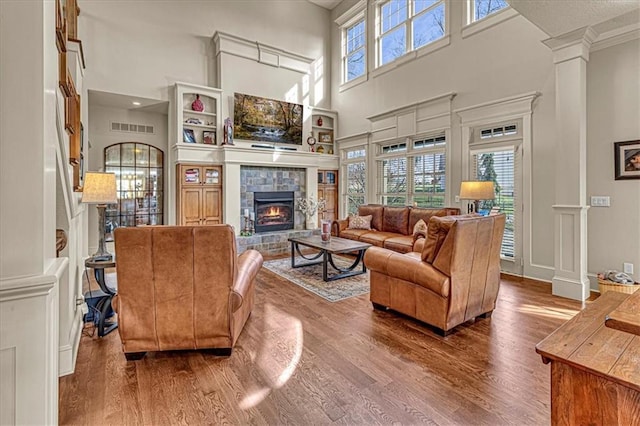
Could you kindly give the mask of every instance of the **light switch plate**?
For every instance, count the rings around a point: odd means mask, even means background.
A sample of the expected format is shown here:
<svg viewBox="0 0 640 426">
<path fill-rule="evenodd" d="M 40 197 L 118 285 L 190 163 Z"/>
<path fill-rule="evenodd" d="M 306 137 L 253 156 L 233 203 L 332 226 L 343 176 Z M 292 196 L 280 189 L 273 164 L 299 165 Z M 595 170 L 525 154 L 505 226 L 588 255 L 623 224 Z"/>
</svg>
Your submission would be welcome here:
<svg viewBox="0 0 640 426">
<path fill-rule="evenodd" d="M 623 262 L 623 272 L 629 274 L 633 274 L 634 272 L 634 267 L 633 263 L 629 263 L 625 262 L 624 264 Z"/>
<path fill-rule="evenodd" d="M 459 195 L 456 195 L 455 198 L 455 202 L 458 203 L 460 202 L 460 198 Z"/>
<path fill-rule="evenodd" d="M 591 201 L 590 205 L 593 207 L 609 207 L 610 205 L 610 197 L 608 196 L 591 196 Z"/>
</svg>

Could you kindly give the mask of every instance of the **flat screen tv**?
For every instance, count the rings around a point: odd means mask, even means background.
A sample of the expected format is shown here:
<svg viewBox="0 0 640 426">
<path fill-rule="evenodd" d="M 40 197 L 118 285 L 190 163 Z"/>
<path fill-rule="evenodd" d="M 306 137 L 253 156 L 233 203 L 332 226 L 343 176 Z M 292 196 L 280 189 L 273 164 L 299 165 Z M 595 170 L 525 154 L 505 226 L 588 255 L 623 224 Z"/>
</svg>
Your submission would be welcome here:
<svg viewBox="0 0 640 426">
<path fill-rule="evenodd" d="M 302 128 L 303 106 L 298 104 L 281 101 L 243 94 L 235 93 L 234 100 L 234 137 L 238 139 L 302 145 Z"/>
</svg>

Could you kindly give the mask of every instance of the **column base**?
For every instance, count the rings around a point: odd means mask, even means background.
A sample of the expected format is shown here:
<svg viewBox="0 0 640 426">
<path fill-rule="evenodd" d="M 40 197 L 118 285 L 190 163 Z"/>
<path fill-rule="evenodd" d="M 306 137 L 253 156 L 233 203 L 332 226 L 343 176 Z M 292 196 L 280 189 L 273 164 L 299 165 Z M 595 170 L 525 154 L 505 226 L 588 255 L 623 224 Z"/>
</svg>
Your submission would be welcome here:
<svg viewBox="0 0 640 426">
<path fill-rule="evenodd" d="M 583 301 L 584 301 L 590 297 L 590 282 L 587 278 L 583 281 L 575 280 L 569 278 L 554 276 L 552 280 L 552 295 Z"/>
</svg>

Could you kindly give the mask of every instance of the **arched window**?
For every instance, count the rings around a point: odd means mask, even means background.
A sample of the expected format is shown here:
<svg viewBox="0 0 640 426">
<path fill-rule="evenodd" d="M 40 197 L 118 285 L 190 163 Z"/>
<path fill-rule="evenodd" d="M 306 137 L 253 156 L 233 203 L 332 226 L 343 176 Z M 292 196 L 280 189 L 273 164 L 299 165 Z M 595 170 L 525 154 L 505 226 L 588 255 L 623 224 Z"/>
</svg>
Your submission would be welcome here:
<svg viewBox="0 0 640 426">
<path fill-rule="evenodd" d="M 116 173 L 118 197 L 118 204 L 110 205 L 106 212 L 107 222 L 108 227 L 147 225 L 158 225 L 163 224 L 164 183 L 163 168 L 163 152 L 159 149 L 146 144 L 133 142 L 125 142 L 116 144 L 106 147 L 104 153 L 105 171 Z"/>
</svg>

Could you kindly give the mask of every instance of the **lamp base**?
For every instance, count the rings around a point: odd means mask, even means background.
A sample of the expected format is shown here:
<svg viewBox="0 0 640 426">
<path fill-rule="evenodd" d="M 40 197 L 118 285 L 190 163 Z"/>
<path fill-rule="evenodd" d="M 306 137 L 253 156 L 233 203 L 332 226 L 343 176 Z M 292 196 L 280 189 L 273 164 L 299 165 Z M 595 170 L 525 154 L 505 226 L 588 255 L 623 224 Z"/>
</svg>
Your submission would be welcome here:
<svg viewBox="0 0 640 426">
<path fill-rule="evenodd" d="M 92 256 L 93 260 L 102 261 L 109 261 L 113 260 L 113 255 L 107 251 L 105 241 L 106 215 L 106 205 L 102 204 L 98 204 L 97 206 L 99 217 L 98 216 L 99 236 L 98 249 Z"/>
</svg>

